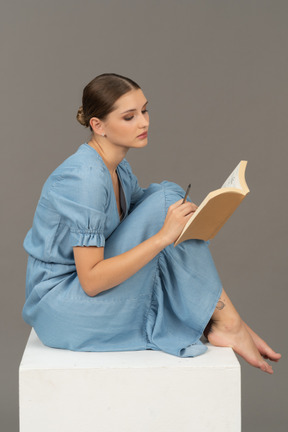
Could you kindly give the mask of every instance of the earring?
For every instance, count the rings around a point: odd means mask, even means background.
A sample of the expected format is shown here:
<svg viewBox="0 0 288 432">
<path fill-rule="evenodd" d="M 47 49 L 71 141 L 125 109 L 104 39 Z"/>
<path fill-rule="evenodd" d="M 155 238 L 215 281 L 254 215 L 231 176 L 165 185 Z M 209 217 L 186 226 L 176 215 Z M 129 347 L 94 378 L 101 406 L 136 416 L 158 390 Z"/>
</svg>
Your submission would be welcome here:
<svg viewBox="0 0 288 432">
<path fill-rule="evenodd" d="M 103 132 L 102 137 L 106 137 L 106 136 Z"/>
</svg>

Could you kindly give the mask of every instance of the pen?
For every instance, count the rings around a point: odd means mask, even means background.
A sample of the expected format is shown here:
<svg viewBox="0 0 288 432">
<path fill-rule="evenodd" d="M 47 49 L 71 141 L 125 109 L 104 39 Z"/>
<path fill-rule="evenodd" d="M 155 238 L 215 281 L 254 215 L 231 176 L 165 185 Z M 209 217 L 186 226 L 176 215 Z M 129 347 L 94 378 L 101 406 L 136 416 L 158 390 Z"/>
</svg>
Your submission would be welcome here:
<svg viewBox="0 0 288 432">
<path fill-rule="evenodd" d="M 187 197 L 189 193 L 190 187 L 191 189 L 191 184 L 189 184 L 186 191 L 182 204 L 184 204 L 186 201 Z"/>
</svg>

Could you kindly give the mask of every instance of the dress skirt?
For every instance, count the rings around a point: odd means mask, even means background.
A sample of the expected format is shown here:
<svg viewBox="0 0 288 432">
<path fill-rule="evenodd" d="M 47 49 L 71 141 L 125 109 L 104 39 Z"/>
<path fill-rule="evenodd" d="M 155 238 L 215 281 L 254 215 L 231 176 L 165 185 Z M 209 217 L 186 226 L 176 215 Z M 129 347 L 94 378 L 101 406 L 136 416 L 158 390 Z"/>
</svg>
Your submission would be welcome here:
<svg viewBox="0 0 288 432">
<path fill-rule="evenodd" d="M 43 344 L 52 347 L 80 351 L 100 351 L 161 350 L 170 354 L 182 357 L 192 357 L 204 353 L 208 348 L 199 340 L 213 313 L 222 291 L 222 285 L 209 250 L 208 243 L 200 240 L 188 240 L 175 247 L 171 244 L 163 250 L 151 261 L 130 278 L 117 286 L 101 293 L 94 297 L 89 297 L 81 288 L 75 266 L 71 264 L 46 263 L 31 256 L 28 259 L 27 278 L 31 287 L 31 279 L 34 289 L 26 293 L 26 301 L 23 311 L 24 320 L 33 326 Z M 106 241 L 104 250 L 105 258 L 116 256 L 132 248 L 157 233 L 163 225 L 169 206 L 183 197 L 183 190 L 173 183 L 164 182 L 160 184 L 152 184 L 146 189 L 142 197 Z"/>
</svg>

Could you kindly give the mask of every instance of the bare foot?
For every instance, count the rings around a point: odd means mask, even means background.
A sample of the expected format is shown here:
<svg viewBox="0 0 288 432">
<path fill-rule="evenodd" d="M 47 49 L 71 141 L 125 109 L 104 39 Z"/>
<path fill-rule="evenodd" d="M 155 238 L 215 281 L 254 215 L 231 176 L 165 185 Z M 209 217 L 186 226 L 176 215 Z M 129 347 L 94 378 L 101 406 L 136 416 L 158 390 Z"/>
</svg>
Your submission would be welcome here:
<svg viewBox="0 0 288 432">
<path fill-rule="evenodd" d="M 255 342 L 246 325 L 239 316 L 225 322 L 211 320 L 210 327 L 205 334 L 207 338 L 212 345 L 224 347 L 232 347 L 235 352 L 241 356 L 251 365 L 258 368 L 267 373 L 273 374 L 273 369 L 263 358 Z M 267 350 L 268 345 L 264 348 L 263 342 L 261 338 L 258 339 L 253 335 L 262 351 L 268 358 L 272 357 L 278 359 L 278 355 L 272 351 Z"/>
<path fill-rule="evenodd" d="M 273 369 L 263 358 L 278 362 L 282 355 L 277 353 L 269 347 L 265 341 L 263 340 L 243 321 L 227 295 L 224 289 L 223 289 L 211 319 L 204 332 L 204 334 L 212 345 L 224 347 L 232 347 L 234 351 L 245 359 L 250 364 L 270 374 L 273 374 Z"/>
<path fill-rule="evenodd" d="M 280 353 L 276 353 L 271 347 L 269 347 L 267 343 L 262 339 L 244 322 L 243 322 L 248 331 L 252 338 L 256 346 L 260 353 L 263 357 L 272 361 L 278 362 L 281 358 L 281 354 Z"/>
</svg>

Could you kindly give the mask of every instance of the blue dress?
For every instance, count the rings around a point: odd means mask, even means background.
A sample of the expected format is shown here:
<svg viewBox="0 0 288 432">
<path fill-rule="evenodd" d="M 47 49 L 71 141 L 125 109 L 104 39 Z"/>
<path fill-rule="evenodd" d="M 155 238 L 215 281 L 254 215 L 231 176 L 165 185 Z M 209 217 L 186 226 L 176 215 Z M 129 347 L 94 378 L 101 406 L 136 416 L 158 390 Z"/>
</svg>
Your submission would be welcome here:
<svg viewBox="0 0 288 432">
<path fill-rule="evenodd" d="M 32 227 L 25 238 L 24 247 L 28 254 L 26 285 L 26 299 L 23 311 L 23 319 L 34 328 L 40 339 L 46 346 L 79 351 L 113 351 L 153 349 L 184 357 L 196 356 L 205 352 L 206 346 L 199 340 L 212 314 L 223 289 L 206 241 L 188 240 L 175 247 L 170 245 L 130 278 L 117 286 L 90 298 L 82 289 L 77 275 L 73 253 L 73 246 L 104 246 L 104 257 L 109 258 L 120 254 L 132 248 L 158 232 L 162 226 L 169 206 L 184 196 L 184 190 L 174 183 L 151 184 L 147 189 L 141 189 L 128 163 L 125 159 L 118 165 L 117 170 L 121 188 L 121 204 L 125 216 L 120 220 L 110 174 L 101 157 L 92 147 L 85 143 L 80 146 L 77 152 L 64 161 L 50 176 L 44 186 L 36 210 Z"/>
</svg>

